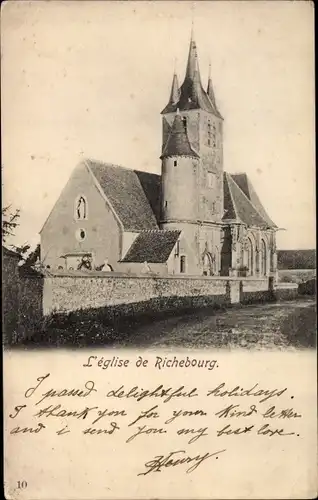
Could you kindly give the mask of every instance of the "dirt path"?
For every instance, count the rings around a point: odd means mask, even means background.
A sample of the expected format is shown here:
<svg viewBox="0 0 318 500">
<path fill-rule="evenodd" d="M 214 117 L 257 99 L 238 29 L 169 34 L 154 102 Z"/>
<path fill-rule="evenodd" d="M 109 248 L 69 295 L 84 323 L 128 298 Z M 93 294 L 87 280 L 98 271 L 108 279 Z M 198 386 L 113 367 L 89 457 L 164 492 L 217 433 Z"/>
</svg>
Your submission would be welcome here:
<svg viewBox="0 0 318 500">
<path fill-rule="evenodd" d="M 316 327 L 315 298 L 307 298 L 286 302 L 256 305 L 233 308 L 223 312 L 210 313 L 203 311 L 187 316 L 172 317 L 151 324 L 138 327 L 124 340 L 119 340 L 111 346 L 115 348 L 122 347 L 164 348 L 172 350 L 178 348 L 221 348 L 230 349 L 234 348 L 273 349 L 277 350 L 294 349 L 298 347 L 314 347 L 316 340 Z"/>
</svg>

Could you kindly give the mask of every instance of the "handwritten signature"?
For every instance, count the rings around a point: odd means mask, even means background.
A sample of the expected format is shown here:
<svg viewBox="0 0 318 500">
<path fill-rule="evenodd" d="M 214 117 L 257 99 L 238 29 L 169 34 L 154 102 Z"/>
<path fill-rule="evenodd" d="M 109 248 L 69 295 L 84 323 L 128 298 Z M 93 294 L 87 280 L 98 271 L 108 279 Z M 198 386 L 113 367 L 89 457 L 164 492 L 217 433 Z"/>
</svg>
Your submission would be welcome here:
<svg viewBox="0 0 318 500">
<path fill-rule="evenodd" d="M 161 455 L 157 455 L 153 459 L 149 461 L 144 464 L 147 470 L 138 474 L 138 476 L 144 475 L 145 476 L 153 472 L 162 472 L 161 468 L 174 467 L 179 465 L 188 464 L 192 464 L 186 471 L 186 473 L 191 473 L 196 469 L 206 460 L 211 457 L 215 456 L 216 460 L 220 454 L 226 451 L 225 449 L 212 453 L 207 452 L 203 455 L 197 455 L 193 457 L 188 456 L 184 456 L 187 452 L 184 450 L 179 450 L 170 452 L 167 456 Z M 181 458 L 180 455 L 184 455 Z M 179 454 L 179 457 L 176 456 Z"/>
</svg>

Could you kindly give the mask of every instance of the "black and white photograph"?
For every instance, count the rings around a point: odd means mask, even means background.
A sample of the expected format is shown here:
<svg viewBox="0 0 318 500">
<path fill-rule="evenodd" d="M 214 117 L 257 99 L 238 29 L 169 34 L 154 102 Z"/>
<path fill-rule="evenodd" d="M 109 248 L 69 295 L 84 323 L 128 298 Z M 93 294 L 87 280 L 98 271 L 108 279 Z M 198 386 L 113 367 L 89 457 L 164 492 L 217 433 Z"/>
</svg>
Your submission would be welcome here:
<svg viewBox="0 0 318 500">
<path fill-rule="evenodd" d="M 124 370 L 126 354 L 146 363 L 145 356 L 155 356 L 155 368 L 184 373 L 191 380 L 195 369 L 211 376 L 220 364 L 218 360 L 247 356 L 257 365 L 257 355 L 280 356 L 314 356 L 316 349 L 316 287 L 314 77 L 313 3 L 304 1 L 111 2 L 107 1 L 10 1 L 2 4 L 2 83 L 2 223 L 3 353 L 10 366 L 6 390 L 10 393 L 15 364 L 33 363 L 34 376 L 26 369 L 18 383 L 22 388 L 24 376 L 30 378 L 22 396 L 8 406 L 8 427 L 12 427 L 30 406 L 33 392 L 39 392 L 37 423 L 24 419 L 25 433 L 40 433 L 43 440 L 51 419 L 68 429 L 68 414 L 42 408 L 44 399 L 59 394 L 53 387 L 53 369 L 80 358 L 86 375 L 99 367 L 100 376 Z M 124 498 L 176 498 L 178 479 L 172 489 L 139 489 L 129 494 L 111 485 L 108 494 L 63 486 L 54 499 Z M 182 463 L 194 463 L 192 473 L 199 466 L 207 478 L 210 473 L 201 456 L 183 458 L 184 444 L 162 461 L 146 462 L 146 475 L 165 477 L 162 468 L 171 465 L 177 478 Z M 240 485 L 234 494 L 225 488 L 217 494 L 187 486 L 191 498 L 268 498 L 262 489 L 248 491 Z M 49 499 L 52 491 L 28 490 L 30 481 L 19 475 L 9 485 L 7 499 Z M 9 433 L 9 447 L 22 445 L 21 427 Z M 208 456 L 224 461 L 229 452 L 215 444 Z M 239 390 L 257 396 L 257 381 Z M 152 380 L 152 371 L 145 368 L 141 387 Z M 89 399 L 96 389 L 92 378 L 85 386 Z M 107 434 L 119 434 L 121 425 L 115 420 Z M 278 415 L 278 407 L 264 411 L 265 417 Z M 272 490 L 272 498 L 282 498 L 286 490 Z M 302 489 L 289 497 L 312 490 L 308 480 Z M 249 412 L 261 414 L 252 401 L 248 401 Z M 271 370 L 265 362 L 260 380 Z M 233 412 L 248 412 L 234 403 Z M 269 435 L 288 435 L 278 428 Z M 44 369 L 35 371 L 39 358 Z M 301 412 L 288 407 L 293 417 Z M 40 388 L 49 390 L 40 399 Z M 215 415 L 224 417 L 221 406 Z M 269 397 L 281 394 L 278 388 Z M 157 412 L 156 400 L 151 411 Z"/>
</svg>

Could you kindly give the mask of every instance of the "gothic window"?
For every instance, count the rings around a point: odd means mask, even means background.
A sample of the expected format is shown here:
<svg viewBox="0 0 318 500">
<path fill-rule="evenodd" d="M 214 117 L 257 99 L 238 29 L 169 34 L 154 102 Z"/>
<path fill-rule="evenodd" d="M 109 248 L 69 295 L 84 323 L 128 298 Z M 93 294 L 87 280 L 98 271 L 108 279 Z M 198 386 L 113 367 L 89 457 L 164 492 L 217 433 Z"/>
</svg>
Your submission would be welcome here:
<svg viewBox="0 0 318 500">
<path fill-rule="evenodd" d="M 267 254 L 266 245 L 264 240 L 261 241 L 260 258 L 260 274 L 261 276 L 265 276 L 267 272 Z"/>
<path fill-rule="evenodd" d="M 248 274 L 253 276 L 254 272 L 254 262 L 253 247 L 252 242 L 250 238 L 247 238 L 247 239 L 244 245 L 242 244 L 243 253 L 242 254 L 242 265 L 248 269 Z"/>
<path fill-rule="evenodd" d="M 180 259 L 180 273 L 185 273 L 186 271 L 186 256 L 181 256 Z"/>
<path fill-rule="evenodd" d="M 88 209 L 87 202 L 86 198 L 82 195 L 75 200 L 75 218 L 78 220 L 85 220 L 87 219 L 87 215 Z"/>
</svg>

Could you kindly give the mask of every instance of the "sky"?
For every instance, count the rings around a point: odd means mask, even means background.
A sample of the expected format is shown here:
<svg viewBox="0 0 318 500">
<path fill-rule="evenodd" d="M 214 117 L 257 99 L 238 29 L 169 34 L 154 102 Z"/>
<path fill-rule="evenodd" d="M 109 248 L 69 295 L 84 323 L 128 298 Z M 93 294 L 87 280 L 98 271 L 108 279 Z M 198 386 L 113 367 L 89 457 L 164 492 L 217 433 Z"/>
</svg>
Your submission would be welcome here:
<svg viewBox="0 0 318 500">
<path fill-rule="evenodd" d="M 285 249 L 315 248 L 315 179 L 313 6 L 311 2 L 214 2 L 157 1 L 153 2 L 114 2 L 76 1 L 70 2 L 10 1 L 2 5 L 1 35 L 2 55 L 2 154 L 4 203 L 21 210 L 20 224 L 13 242 L 37 244 L 41 228 L 75 166 L 84 158 L 92 158 L 136 169 L 160 173 L 161 131 L 161 111 L 168 102 L 175 60 L 179 83 L 183 82 L 193 19 L 202 81 L 207 84 L 209 61 L 218 106 L 224 118 L 224 169 L 231 173 L 246 172 L 270 216 L 281 230 L 277 236 L 278 248 Z"/>
</svg>

